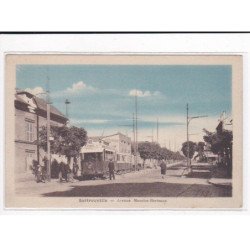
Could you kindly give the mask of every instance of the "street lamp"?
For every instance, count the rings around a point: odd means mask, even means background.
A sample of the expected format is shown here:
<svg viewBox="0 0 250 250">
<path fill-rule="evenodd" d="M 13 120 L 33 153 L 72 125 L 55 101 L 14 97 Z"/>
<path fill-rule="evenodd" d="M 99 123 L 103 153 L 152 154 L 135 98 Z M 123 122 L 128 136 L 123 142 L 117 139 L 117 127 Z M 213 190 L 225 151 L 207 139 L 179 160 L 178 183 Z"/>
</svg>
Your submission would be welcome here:
<svg viewBox="0 0 250 250">
<path fill-rule="evenodd" d="M 187 155 L 187 165 L 188 173 L 191 172 L 190 156 L 189 151 L 190 151 L 189 142 L 189 125 L 191 121 L 191 120 L 201 118 L 208 117 L 204 115 L 200 116 L 194 116 L 190 117 L 189 114 L 189 106 L 187 102 L 187 148 L 188 146 Z"/>
<path fill-rule="evenodd" d="M 66 110 L 66 115 L 67 119 L 69 114 L 68 113 L 68 106 L 71 102 L 67 99 L 65 100 Z"/>
</svg>

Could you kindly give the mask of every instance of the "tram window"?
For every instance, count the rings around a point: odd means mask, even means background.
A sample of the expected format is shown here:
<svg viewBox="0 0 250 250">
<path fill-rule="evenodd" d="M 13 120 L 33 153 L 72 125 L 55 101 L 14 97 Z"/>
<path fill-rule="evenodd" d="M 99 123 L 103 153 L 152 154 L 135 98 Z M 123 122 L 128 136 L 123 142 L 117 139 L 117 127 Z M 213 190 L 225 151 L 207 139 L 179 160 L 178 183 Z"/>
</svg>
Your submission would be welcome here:
<svg viewBox="0 0 250 250">
<path fill-rule="evenodd" d="M 97 157 L 98 161 L 102 161 L 102 153 L 97 153 Z"/>
<path fill-rule="evenodd" d="M 84 156 L 84 160 L 89 161 L 102 161 L 102 153 L 85 153 Z"/>
<path fill-rule="evenodd" d="M 84 154 L 84 160 L 88 161 L 92 161 L 95 160 L 95 154 L 93 153 L 88 153 Z"/>
</svg>

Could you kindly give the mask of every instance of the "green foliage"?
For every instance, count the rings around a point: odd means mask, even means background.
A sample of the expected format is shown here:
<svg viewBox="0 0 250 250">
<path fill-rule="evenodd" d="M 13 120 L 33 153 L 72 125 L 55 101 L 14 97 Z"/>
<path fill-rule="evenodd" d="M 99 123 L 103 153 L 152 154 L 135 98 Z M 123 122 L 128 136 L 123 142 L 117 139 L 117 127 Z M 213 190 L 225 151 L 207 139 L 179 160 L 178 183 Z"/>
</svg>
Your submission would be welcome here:
<svg viewBox="0 0 250 250">
<path fill-rule="evenodd" d="M 188 146 L 189 148 L 189 159 L 192 159 L 196 150 L 197 145 L 195 145 L 197 144 L 191 141 L 187 142 L 187 141 L 182 144 L 182 148 L 181 150 L 186 157 L 188 157 Z"/>
<path fill-rule="evenodd" d="M 232 131 L 224 130 L 220 133 L 214 132 L 215 133 L 210 132 L 205 129 L 202 130 L 207 134 L 203 137 L 205 139 L 203 140 L 211 145 L 211 151 L 216 154 L 222 153 L 226 149 L 228 149 L 232 147 L 232 143 L 233 137 Z"/>
<path fill-rule="evenodd" d="M 175 160 L 183 160 L 184 158 L 184 156 L 179 153 L 181 152 L 173 152 L 172 159 Z"/>
<path fill-rule="evenodd" d="M 228 171 L 228 176 L 232 177 L 232 150 L 233 136 L 232 131 L 226 130 L 221 130 L 213 133 L 208 131 L 205 129 L 202 130 L 207 134 L 203 137 L 204 141 L 210 144 L 212 152 L 219 155 L 220 156 L 222 160 L 221 164 L 226 167 L 227 167 Z"/>
<path fill-rule="evenodd" d="M 158 159 L 161 160 L 167 160 L 171 158 L 171 151 L 166 148 L 167 147 L 162 147 L 160 150 Z"/>
<path fill-rule="evenodd" d="M 197 152 L 204 152 L 205 143 L 203 142 L 198 142 L 197 147 Z"/>
<path fill-rule="evenodd" d="M 150 154 L 152 159 L 155 159 L 159 160 L 161 157 L 161 148 L 159 144 L 155 143 L 151 143 L 151 154 Z"/>
<path fill-rule="evenodd" d="M 51 178 L 57 178 L 59 177 L 60 167 L 59 162 L 58 164 L 57 160 L 54 159 L 51 164 Z"/>
<path fill-rule="evenodd" d="M 203 162 L 206 161 L 206 158 L 204 154 L 205 144 L 204 142 L 198 142 L 197 147 L 196 145 L 196 150 L 198 153 L 198 154 L 195 158 L 195 160 L 198 156 L 199 162 Z"/>
<path fill-rule="evenodd" d="M 160 147 L 160 145 L 156 143 L 148 142 L 140 142 L 138 145 L 138 150 L 140 154 L 140 156 L 144 161 L 148 159 L 152 159 L 161 160 L 165 159 L 166 160 L 183 160 L 184 158 L 179 152 L 175 152 L 171 151 L 165 147 Z"/>
<path fill-rule="evenodd" d="M 151 143 L 149 142 L 142 142 L 138 144 L 138 150 L 140 154 L 140 157 L 145 161 L 147 159 L 151 159 L 152 157 Z"/>
<path fill-rule="evenodd" d="M 78 128 L 74 126 L 70 127 L 65 126 L 59 127 L 55 126 L 51 126 L 51 135 L 54 139 L 50 142 L 51 148 L 51 153 L 64 155 L 69 158 L 70 157 L 75 157 L 79 155 L 81 147 L 85 145 L 87 141 L 87 134 L 86 130 L 82 128 Z M 47 134 L 46 127 L 44 126 L 40 129 L 39 134 L 39 144 L 46 152 L 47 150 Z"/>
<path fill-rule="evenodd" d="M 179 160 L 175 158 L 178 158 L 176 157 L 175 156 L 176 152 L 171 151 L 165 147 L 162 147 L 160 150 L 160 151 L 159 155 L 158 160 L 164 160 L 162 159 L 167 160 L 171 160 L 169 159 L 175 160 Z"/>
</svg>

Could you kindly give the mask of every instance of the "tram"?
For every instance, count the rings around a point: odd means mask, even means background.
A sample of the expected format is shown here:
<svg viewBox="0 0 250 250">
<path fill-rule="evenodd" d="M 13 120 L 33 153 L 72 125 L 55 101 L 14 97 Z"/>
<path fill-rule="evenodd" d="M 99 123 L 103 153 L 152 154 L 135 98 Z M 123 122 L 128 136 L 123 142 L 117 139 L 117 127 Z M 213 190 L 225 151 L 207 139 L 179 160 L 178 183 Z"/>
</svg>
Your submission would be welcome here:
<svg viewBox="0 0 250 250">
<path fill-rule="evenodd" d="M 97 147 L 93 145 L 85 145 L 81 150 L 80 156 L 81 162 L 81 176 L 84 178 L 96 178 L 94 177 L 104 178 L 108 173 L 108 164 L 111 158 L 112 159 L 114 160 L 116 155 L 115 150 L 109 147 L 101 145 Z"/>
<path fill-rule="evenodd" d="M 121 174 L 142 169 L 142 159 L 137 155 L 137 166 L 135 170 L 135 156 L 130 154 L 126 154 L 118 153 L 117 152 L 114 147 L 110 146 L 106 141 L 100 140 L 95 141 L 89 140 L 87 144 L 81 150 L 80 156 L 81 164 L 81 175 L 83 179 L 104 178 L 108 175 L 108 164 L 111 158 L 115 164 L 115 174 Z"/>
</svg>

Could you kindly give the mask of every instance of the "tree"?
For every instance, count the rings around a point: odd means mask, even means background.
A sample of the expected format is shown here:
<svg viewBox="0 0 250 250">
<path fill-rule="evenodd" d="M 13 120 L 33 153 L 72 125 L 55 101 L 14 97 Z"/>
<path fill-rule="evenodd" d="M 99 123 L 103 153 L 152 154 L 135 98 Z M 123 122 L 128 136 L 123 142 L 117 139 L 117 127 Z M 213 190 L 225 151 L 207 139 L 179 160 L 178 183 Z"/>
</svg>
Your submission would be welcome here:
<svg viewBox="0 0 250 250">
<path fill-rule="evenodd" d="M 151 143 L 149 142 L 140 142 L 138 145 L 138 149 L 140 156 L 143 160 L 143 166 L 145 162 L 145 160 L 150 159 L 151 159 L 152 154 L 151 151 L 152 153 L 151 147 Z"/>
<path fill-rule="evenodd" d="M 61 141 L 60 145 L 61 144 L 62 151 L 63 153 L 67 158 L 74 157 L 74 158 L 79 155 L 81 148 L 81 147 L 85 145 L 87 141 L 87 133 L 85 129 L 76 127 L 75 126 L 69 127 L 65 126 L 60 128 Z"/>
<path fill-rule="evenodd" d="M 170 151 L 170 150 L 165 147 L 163 147 L 162 149 L 161 147 L 160 154 L 160 158 L 158 159 L 162 160 L 160 159 L 168 160 L 172 159 L 175 160 L 175 152 Z"/>
<path fill-rule="evenodd" d="M 196 149 L 196 150 L 198 153 L 198 154 L 195 158 L 199 157 L 199 161 L 203 161 L 205 160 L 204 149 L 205 147 L 205 143 L 203 142 L 198 142 Z"/>
<path fill-rule="evenodd" d="M 186 158 L 184 156 L 179 153 L 181 152 L 173 152 L 173 157 L 172 155 L 174 161 L 175 160 L 183 160 Z"/>
<path fill-rule="evenodd" d="M 169 151 L 166 147 L 162 147 L 160 150 L 159 155 L 159 160 L 163 160 L 164 159 L 165 160 L 169 159 L 169 155 L 170 157 L 169 152 Z"/>
<path fill-rule="evenodd" d="M 151 144 L 151 148 L 150 159 L 154 159 L 159 160 L 161 159 L 161 148 L 159 144 L 157 143 L 153 143 L 153 141 Z"/>
<path fill-rule="evenodd" d="M 85 145 L 87 141 L 87 133 L 85 129 L 83 128 L 79 128 L 74 126 L 70 127 L 65 126 L 59 127 L 55 126 L 51 126 L 51 135 L 54 139 L 50 142 L 51 148 L 51 153 L 65 155 L 67 158 L 69 163 L 71 157 L 74 157 L 74 159 L 79 155 L 81 148 L 81 147 Z M 47 134 L 46 127 L 44 126 L 40 129 L 39 134 L 39 144 L 46 152 L 47 150 Z"/>
<path fill-rule="evenodd" d="M 202 130 L 207 134 L 203 137 L 205 142 L 209 143 L 211 146 L 211 151 L 214 153 L 219 155 L 219 156 L 222 160 L 222 164 L 226 166 L 228 171 L 228 175 L 231 176 L 232 174 L 232 146 L 233 136 L 232 131 L 226 130 L 222 130 L 215 132 L 210 132 L 205 129 Z"/>
<path fill-rule="evenodd" d="M 144 160 L 143 165 L 145 162 L 145 160 L 149 159 L 162 160 L 171 160 L 169 159 L 176 160 L 182 160 L 185 158 L 178 152 L 174 152 L 170 150 L 165 147 L 161 147 L 158 143 L 150 142 L 140 142 L 138 145 L 138 150 L 140 154 L 140 157 Z"/>
<path fill-rule="evenodd" d="M 191 141 L 187 142 L 187 141 L 182 144 L 182 148 L 181 150 L 186 157 L 188 157 L 188 154 L 189 156 L 189 159 L 192 159 L 196 150 L 196 143 L 195 143 Z M 189 145 L 189 154 L 188 153 L 188 143 Z"/>
</svg>

